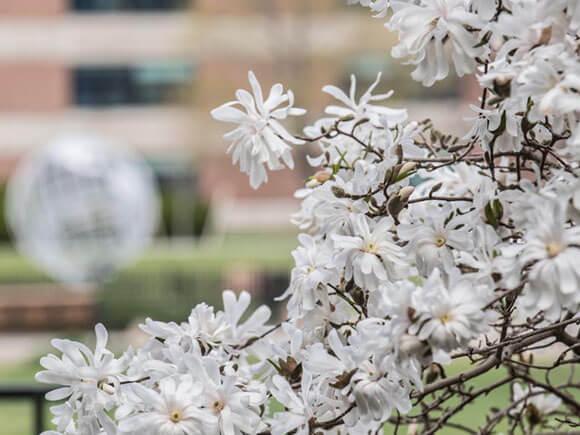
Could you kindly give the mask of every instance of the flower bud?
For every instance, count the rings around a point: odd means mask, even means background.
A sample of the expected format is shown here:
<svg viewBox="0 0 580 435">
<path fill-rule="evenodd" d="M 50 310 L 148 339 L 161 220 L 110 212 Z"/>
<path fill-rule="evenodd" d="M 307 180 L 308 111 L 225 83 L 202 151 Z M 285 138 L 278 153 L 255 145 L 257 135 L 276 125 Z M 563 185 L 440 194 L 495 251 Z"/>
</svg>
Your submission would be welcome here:
<svg viewBox="0 0 580 435">
<path fill-rule="evenodd" d="M 319 186 L 321 184 L 314 178 L 310 178 L 306 183 L 306 187 L 310 188 L 314 188 Z"/>
<path fill-rule="evenodd" d="M 398 193 L 397 195 L 392 196 L 387 203 L 387 209 L 390 215 L 397 221 L 398 216 L 400 212 L 404 209 L 406 204 L 401 198 Z"/>
<path fill-rule="evenodd" d="M 432 195 L 441 189 L 443 185 L 443 182 L 438 182 L 432 187 L 429 193 L 430 197 Z"/>
<path fill-rule="evenodd" d="M 100 386 L 101 390 L 108 394 L 113 395 L 115 394 L 115 390 L 114 386 L 106 382 L 102 382 L 99 386 Z"/>
<path fill-rule="evenodd" d="M 504 213 L 503 205 L 498 199 L 494 199 L 487 204 L 484 208 L 484 212 L 486 220 L 486 222 L 496 228 L 498 227 L 500 223 Z"/>
<path fill-rule="evenodd" d="M 346 193 L 345 190 L 337 186 L 333 186 L 332 189 L 331 188 L 333 194 L 338 198 L 344 198 L 346 197 Z"/>
<path fill-rule="evenodd" d="M 397 159 L 398 163 L 402 162 L 403 158 L 403 149 L 401 145 L 402 144 L 398 144 L 395 149 L 395 154 L 397 157 Z"/>
<path fill-rule="evenodd" d="M 417 168 L 417 163 L 415 162 L 406 162 L 401 168 L 399 172 L 400 176 L 402 174 L 407 174 L 413 171 Z"/>
<path fill-rule="evenodd" d="M 423 352 L 425 345 L 418 337 L 413 335 L 406 334 L 401 337 L 399 345 L 399 349 L 401 354 L 408 357 L 411 356 L 420 356 Z"/>
<path fill-rule="evenodd" d="M 494 93 L 503 98 L 508 98 L 511 94 L 511 86 L 512 78 L 506 75 L 504 76 L 499 76 L 494 79 L 492 84 Z"/>
<path fill-rule="evenodd" d="M 428 384 L 432 383 L 442 376 L 441 367 L 436 364 L 431 364 L 426 372 L 426 383 Z"/>
<path fill-rule="evenodd" d="M 406 186 L 401 189 L 398 194 L 401 199 L 401 201 L 406 203 L 411 195 L 412 195 L 415 189 L 413 186 Z"/>
<path fill-rule="evenodd" d="M 321 184 L 322 184 L 329 180 L 332 176 L 332 174 L 327 171 L 322 170 L 317 172 L 316 172 L 313 177 L 315 180 Z"/>
<path fill-rule="evenodd" d="M 542 29 L 539 36 L 538 43 L 540 45 L 547 45 L 550 41 L 552 37 L 552 28 L 553 27 L 549 26 Z"/>
</svg>

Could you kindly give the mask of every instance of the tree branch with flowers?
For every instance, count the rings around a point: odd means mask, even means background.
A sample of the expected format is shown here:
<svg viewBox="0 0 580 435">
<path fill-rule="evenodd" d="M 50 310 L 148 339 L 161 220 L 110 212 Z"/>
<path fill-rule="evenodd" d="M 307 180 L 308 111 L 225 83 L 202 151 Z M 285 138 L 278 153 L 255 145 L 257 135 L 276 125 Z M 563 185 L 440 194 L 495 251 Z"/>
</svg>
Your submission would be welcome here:
<svg viewBox="0 0 580 435">
<path fill-rule="evenodd" d="M 580 380 L 573 374 L 580 361 L 580 125 L 580 4 L 574 0 L 347 0 L 367 8 L 400 37 L 391 54 L 416 67 L 411 77 L 428 87 L 448 76 L 451 63 L 457 75 L 476 75 L 482 91 L 467 133 L 462 138 L 438 131 L 430 120 L 408 121 L 407 111 L 383 105 L 391 94 L 375 95 L 380 78 L 359 97 L 354 76 L 348 94 L 331 85 L 322 90 L 338 101 L 300 135 L 290 134 L 282 122 L 306 112 L 294 106 L 294 94 L 277 83 L 266 96 L 253 72 L 249 74 L 251 91 L 238 90 L 236 100 L 212 111 L 213 118 L 237 126 L 225 136 L 230 152 L 255 189 L 267 180 L 268 171 L 293 167 L 292 147 L 307 144 L 319 150 L 308 158 L 314 173 L 296 195 L 303 203 L 292 219 L 301 231 L 289 287 L 280 299 L 287 301 L 288 320 L 272 326 L 269 308 L 262 306 L 249 315 L 250 294 L 224 291 L 222 311 L 200 303 L 184 323 L 146 321 L 142 328 L 151 338 L 141 349 L 130 349 L 118 358 L 107 349 L 107 332 L 101 324 L 96 327 L 96 350 L 68 340 L 52 341 L 61 356 L 44 356 L 38 381 L 60 385 L 47 399 L 65 401 L 51 409 L 58 429 L 47 434 L 117 435 L 124 434 L 376 434 L 382 431 L 434 434 L 446 429 L 475 434 L 508 433 L 562 433 L 580 428 Z M 512 401 L 481 411 L 486 417 L 482 424 L 469 424 L 457 417 L 480 399 L 509 385 Z M 449 363 L 463 361 L 459 374 L 447 375 Z M 534 356 L 542 349 L 549 349 L 549 358 Z"/>
</svg>

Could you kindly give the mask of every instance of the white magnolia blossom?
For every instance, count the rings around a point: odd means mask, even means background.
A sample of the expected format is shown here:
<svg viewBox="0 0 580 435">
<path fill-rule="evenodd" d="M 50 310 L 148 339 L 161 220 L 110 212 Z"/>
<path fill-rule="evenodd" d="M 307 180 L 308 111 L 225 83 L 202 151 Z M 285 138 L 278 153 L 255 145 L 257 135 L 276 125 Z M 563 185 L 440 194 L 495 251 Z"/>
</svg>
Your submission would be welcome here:
<svg viewBox="0 0 580 435">
<path fill-rule="evenodd" d="M 48 400 L 60 400 L 68 398 L 73 402 L 81 401 L 80 405 L 89 405 L 107 409 L 113 399 L 112 395 L 114 388 L 108 391 L 110 384 L 115 384 L 120 374 L 127 368 L 129 355 L 116 359 L 113 353 L 106 349 L 108 334 L 102 323 L 95 326 L 96 346 L 93 352 L 84 344 L 68 340 L 53 340 L 52 345 L 63 354 L 61 358 L 53 354 L 43 357 L 40 362 L 45 369 L 36 375 L 36 380 L 40 382 L 63 386 L 50 392 L 47 396 Z"/>
<path fill-rule="evenodd" d="M 415 80 L 420 81 L 426 86 L 431 86 L 437 81 L 446 78 L 449 72 L 449 66 L 445 54 L 445 45 L 450 46 L 451 54 L 456 73 L 460 76 L 473 72 L 476 65 L 475 59 L 484 54 L 484 50 L 477 46 L 477 37 L 465 27 L 480 28 L 482 24 L 478 16 L 468 11 L 465 0 L 423 0 L 417 4 L 413 2 L 394 2 L 395 13 L 390 22 L 389 27 L 399 33 L 400 43 L 393 48 L 392 55 L 396 58 L 408 58 L 408 63 L 418 66 L 411 75 Z"/>
<path fill-rule="evenodd" d="M 223 309 L 198 304 L 187 318 L 172 323 L 146 319 L 141 328 L 149 338 L 144 345 L 115 356 L 108 348 L 105 326 L 97 325 L 95 349 L 67 340 L 52 341 L 59 354 L 43 357 L 37 380 L 58 386 L 46 398 L 62 402 L 51 408 L 54 429 L 44 435 L 144 435 L 365 434 L 382 432 L 385 422 L 407 414 L 414 424 L 423 425 L 423 411 L 430 422 L 429 431 L 445 430 L 452 408 L 437 408 L 433 416 L 427 408 L 457 397 L 470 398 L 465 377 L 503 366 L 513 392 L 511 407 L 488 416 L 485 424 L 497 429 L 495 417 L 511 418 L 531 433 L 555 411 L 577 411 L 568 392 L 535 386 L 527 351 L 552 338 L 568 347 L 558 360 L 573 363 L 576 335 L 570 334 L 580 307 L 580 43 L 580 8 L 576 0 L 346 0 L 364 7 L 398 33 L 399 41 L 392 54 L 416 66 L 413 77 L 428 86 L 448 76 L 450 59 L 458 75 L 474 73 L 482 94 L 472 105 L 474 117 L 466 120 L 463 139 L 438 131 L 430 120 L 407 121 L 407 111 L 383 106 L 392 93 L 374 95 L 381 76 L 360 96 L 353 76 L 348 92 L 328 84 L 322 90 L 338 101 L 328 106 L 321 118 L 304 128 L 305 137 L 292 136 L 280 122 L 305 112 L 294 107 L 294 95 L 277 84 L 265 98 L 254 74 L 249 74 L 252 93 L 239 89 L 236 100 L 212 111 L 213 118 L 237 125 L 227 136 L 233 157 L 255 188 L 267 180 L 267 171 L 293 165 L 291 146 L 310 142 L 312 174 L 295 194 L 302 204 L 292 220 L 301 231 L 288 287 L 278 299 L 286 301 L 285 320 L 277 322 L 265 306 L 252 309 L 250 292 L 223 291 Z M 477 370 L 445 377 L 443 365 L 467 355 Z"/>
<path fill-rule="evenodd" d="M 141 403 L 146 405 L 144 411 L 120 419 L 119 429 L 130 433 L 136 431 L 146 434 L 172 435 L 189 434 L 195 435 L 204 433 L 203 425 L 214 423 L 209 414 L 204 414 L 200 409 L 200 404 L 195 402 L 202 392 L 201 384 L 194 385 L 193 380 L 189 375 L 176 379 L 169 377 L 161 380 L 158 387 L 159 391 L 136 384 L 132 386 L 132 392 L 138 400 L 137 405 Z"/>
<path fill-rule="evenodd" d="M 353 122 L 357 122 L 364 118 L 368 117 L 373 124 L 380 124 L 383 119 L 390 125 L 396 125 L 406 120 L 407 116 L 407 111 L 403 109 L 394 109 L 383 106 L 376 105 L 371 103 L 383 101 L 391 97 L 393 93 L 393 90 L 386 94 L 371 95 L 380 82 L 381 78 L 381 73 L 379 73 L 376 80 L 362 96 L 357 100 L 356 92 L 357 88 L 356 83 L 356 76 L 352 75 L 349 95 L 345 94 L 341 89 L 331 85 L 326 85 L 322 91 L 332 96 L 347 107 L 331 105 L 326 108 L 326 113 L 335 117 L 333 120 L 351 117 Z"/>
<path fill-rule="evenodd" d="M 394 223 L 391 218 L 384 218 L 376 223 L 363 215 L 359 215 L 352 222 L 353 231 L 352 235 L 337 235 L 333 237 L 335 246 L 338 252 L 336 260 L 338 264 L 345 264 L 345 279 L 353 279 L 356 284 L 370 291 L 376 290 L 381 282 L 398 279 L 406 271 L 407 265 L 404 252 L 394 241 L 390 231 Z"/>
<path fill-rule="evenodd" d="M 512 267 L 517 270 L 529 268 L 528 279 L 521 302 L 523 311 L 531 315 L 538 310 L 543 310 L 549 318 L 555 319 L 560 316 L 562 308 L 567 308 L 575 312 L 580 305 L 580 271 L 577 266 L 580 249 L 580 227 L 567 227 L 567 204 L 563 200 L 543 200 L 543 209 L 535 211 L 536 215 L 524 242 L 516 256 L 509 262 L 510 257 L 506 257 L 507 267 Z"/>
<path fill-rule="evenodd" d="M 287 297 L 291 298 L 288 304 L 288 310 L 291 315 L 296 316 L 305 311 L 310 311 L 314 309 L 318 300 L 317 295 L 320 291 L 320 286 L 324 286 L 325 284 L 335 282 L 336 271 L 332 257 L 332 249 L 326 241 L 317 240 L 306 234 L 301 234 L 298 238 L 301 244 L 292 254 L 294 258 L 296 266 L 292 271 L 291 284 L 287 290 L 279 299 L 283 299 Z M 324 293 L 325 292 L 321 292 L 321 297 Z"/>
<path fill-rule="evenodd" d="M 490 322 L 482 308 L 490 299 L 489 290 L 484 286 L 477 286 L 468 276 L 461 276 L 456 270 L 451 273 L 446 284 L 438 269 L 435 269 L 419 291 L 414 294 L 416 300 L 414 306 L 417 319 L 410 328 L 411 332 L 417 335 L 419 339 L 427 341 L 435 351 L 449 352 L 466 345 L 472 340 L 487 330 Z"/>
<path fill-rule="evenodd" d="M 269 96 L 265 99 L 260 85 L 255 75 L 250 71 L 249 78 L 253 94 L 241 89 L 236 92 L 237 101 L 227 103 L 213 110 L 211 114 L 216 120 L 240 125 L 236 129 L 226 134 L 225 139 L 231 142 L 229 150 L 232 154 L 234 163 L 239 162 L 241 171 L 249 175 L 252 187 L 256 188 L 268 179 L 264 164 L 272 171 L 283 168 L 281 161 L 290 168 L 294 166 L 290 145 L 300 145 L 302 141 L 289 134 L 279 121 L 283 120 L 290 116 L 299 116 L 305 114 L 306 110 L 293 107 L 294 103 L 294 96 L 291 90 L 285 93 L 282 84 L 276 84 L 271 88 Z"/>
<path fill-rule="evenodd" d="M 428 276 L 436 268 L 445 270 L 453 267 L 455 263 L 453 252 L 470 251 L 472 246 L 468 220 L 461 216 L 452 207 L 441 207 L 418 204 L 413 206 L 410 210 L 408 223 L 401 223 L 397 228 L 398 236 L 403 240 L 409 242 L 406 246 L 410 255 L 414 255 L 417 266 L 421 275 Z"/>
</svg>

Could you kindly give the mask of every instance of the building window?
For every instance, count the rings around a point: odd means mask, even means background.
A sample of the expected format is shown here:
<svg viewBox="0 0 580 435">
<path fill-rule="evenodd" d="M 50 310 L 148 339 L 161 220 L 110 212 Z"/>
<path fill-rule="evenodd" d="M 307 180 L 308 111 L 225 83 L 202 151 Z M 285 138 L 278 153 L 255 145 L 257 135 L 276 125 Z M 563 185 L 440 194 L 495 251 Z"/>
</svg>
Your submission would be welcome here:
<svg viewBox="0 0 580 435">
<path fill-rule="evenodd" d="M 129 66 L 84 66 L 73 69 L 74 102 L 79 106 L 100 107 L 131 105 L 153 105 L 183 102 L 190 93 L 193 72 L 193 68 L 189 65 L 178 63 L 176 64 L 160 64 Z"/>
<path fill-rule="evenodd" d="M 71 9 L 82 12 L 117 11 L 157 11 L 183 9 L 189 6 L 192 0 L 71 0 Z"/>
</svg>

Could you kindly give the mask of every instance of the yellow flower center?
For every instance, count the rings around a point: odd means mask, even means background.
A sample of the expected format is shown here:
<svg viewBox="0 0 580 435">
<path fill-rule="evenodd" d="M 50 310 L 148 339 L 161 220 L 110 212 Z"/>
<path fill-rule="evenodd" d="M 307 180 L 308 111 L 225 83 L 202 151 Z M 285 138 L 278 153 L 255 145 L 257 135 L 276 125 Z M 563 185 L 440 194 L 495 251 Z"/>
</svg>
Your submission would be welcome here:
<svg viewBox="0 0 580 435">
<path fill-rule="evenodd" d="M 172 411 L 170 415 L 170 419 L 173 423 L 177 423 L 181 421 L 182 419 L 182 415 L 180 411 L 174 410 L 176 411 Z"/>
<path fill-rule="evenodd" d="M 378 245 L 372 242 L 371 242 L 369 243 L 368 243 L 364 250 L 366 252 L 372 254 L 377 254 L 378 252 Z"/>
<path fill-rule="evenodd" d="M 562 244 L 555 242 L 551 242 L 546 245 L 546 249 L 547 253 L 550 258 L 553 258 L 560 254 L 564 249 L 564 247 Z"/>
<path fill-rule="evenodd" d="M 220 400 L 217 400 L 212 403 L 212 408 L 215 414 L 219 413 L 225 408 L 225 404 L 224 402 Z"/>
<path fill-rule="evenodd" d="M 444 323 L 444 325 L 448 323 L 452 320 L 452 316 L 450 313 L 446 313 L 439 317 L 439 319 L 443 325 Z"/>
<path fill-rule="evenodd" d="M 435 244 L 438 248 L 443 247 L 446 243 L 446 238 L 442 236 L 437 236 L 435 239 Z"/>
</svg>

